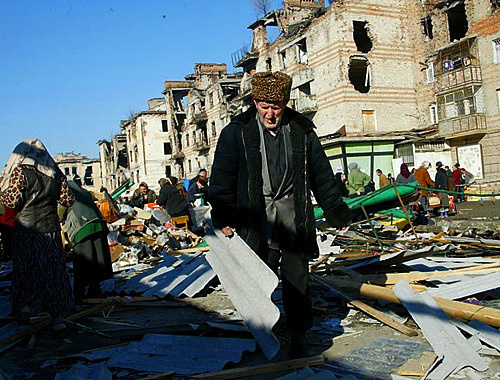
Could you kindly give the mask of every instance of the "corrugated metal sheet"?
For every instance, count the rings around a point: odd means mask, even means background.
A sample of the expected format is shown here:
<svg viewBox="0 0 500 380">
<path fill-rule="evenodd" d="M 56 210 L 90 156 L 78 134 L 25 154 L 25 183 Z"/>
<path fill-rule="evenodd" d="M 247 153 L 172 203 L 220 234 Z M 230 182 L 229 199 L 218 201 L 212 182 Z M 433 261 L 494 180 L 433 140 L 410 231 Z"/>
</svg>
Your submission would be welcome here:
<svg viewBox="0 0 500 380">
<path fill-rule="evenodd" d="M 223 235 L 221 231 L 213 228 L 209 213 L 207 213 L 207 222 L 211 227 L 205 238 L 211 250 L 207 254 L 207 260 L 212 265 L 229 297 L 257 341 L 260 347 L 268 359 L 272 359 L 279 350 L 280 344 L 278 340 L 271 330 L 280 317 L 280 311 L 271 300 L 271 296 L 278 283 L 278 278 L 268 267 L 246 244 L 243 240 L 236 235 L 229 239 Z"/>
<path fill-rule="evenodd" d="M 125 351 L 116 352 L 106 363 L 109 368 L 129 369 L 159 373 L 173 371 L 181 375 L 189 375 L 206 372 L 221 371 L 228 362 L 239 362 L 244 351 L 253 351 L 257 348 L 254 340 L 231 338 L 219 338 L 153 334 L 146 334 L 141 342 L 134 342 L 128 345 Z"/>
<path fill-rule="evenodd" d="M 54 380 L 112 380 L 112 374 L 106 365 L 103 363 L 86 366 L 80 363 L 78 363 L 73 366 L 66 372 L 57 374 Z"/>
<path fill-rule="evenodd" d="M 143 294 L 143 296 L 155 296 L 163 297 L 169 294 L 178 297 L 181 295 L 192 297 L 205 288 L 206 285 L 215 277 L 215 273 L 207 262 L 204 254 L 197 254 L 195 255 L 183 255 L 176 257 L 166 256 L 164 261 L 159 264 L 155 267 L 131 278 L 123 285 L 115 287 L 116 292 Z M 175 261 L 180 261 L 180 265 L 172 266 Z"/>
</svg>

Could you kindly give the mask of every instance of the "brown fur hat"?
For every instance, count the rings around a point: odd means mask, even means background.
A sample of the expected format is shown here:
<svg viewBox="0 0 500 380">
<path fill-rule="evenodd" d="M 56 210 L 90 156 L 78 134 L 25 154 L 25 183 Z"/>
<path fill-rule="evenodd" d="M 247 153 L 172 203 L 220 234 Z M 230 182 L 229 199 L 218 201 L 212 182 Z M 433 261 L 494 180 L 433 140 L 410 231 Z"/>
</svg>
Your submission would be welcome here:
<svg viewBox="0 0 500 380">
<path fill-rule="evenodd" d="M 271 102 L 277 102 L 284 101 L 285 103 L 289 101 L 292 82 L 292 78 L 288 75 L 282 72 L 258 72 L 253 75 L 252 82 L 252 97 L 256 100 Z"/>
</svg>

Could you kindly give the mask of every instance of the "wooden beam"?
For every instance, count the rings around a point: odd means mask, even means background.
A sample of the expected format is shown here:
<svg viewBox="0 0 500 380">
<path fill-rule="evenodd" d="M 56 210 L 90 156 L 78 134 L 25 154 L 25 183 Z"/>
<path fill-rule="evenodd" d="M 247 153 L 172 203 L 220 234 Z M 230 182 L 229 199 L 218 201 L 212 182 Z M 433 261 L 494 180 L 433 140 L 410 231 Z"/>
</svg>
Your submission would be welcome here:
<svg viewBox="0 0 500 380">
<path fill-rule="evenodd" d="M 478 320 L 494 327 L 500 327 L 500 310 L 488 307 L 475 305 L 457 301 L 449 300 L 437 297 L 433 297 L 447 315 L 453 318 L 468 320 Z M 400 304 L 398 297 L 394 293 L 392 289 L 370 284 L 355 282 L 346 283 L 345 281 L 340 280 L 330 277 L 324 277 L 325 282 L 337 287 L 342 290 L 348 292 L 361 295 L 372 298 Z"/>
<path fill-rule="evenodd" d="M 352 306 L 362 311 L 372 317 L 392 328 L 408 336 L 417 336 L 418 332 L 398 322 L 389 316 L 365 303 L 359 300 L 354 299 L 347 294 L 342 292 L 336 287 L 330 285 L 323 281 L 317 276 L 313 275 L 312 278 L 316 281 L 325 286 L 329 288 L 339 295 L 344 299 L 349 302 Z"/>
<path fill-rule="evenodd" d="M 320 355 L 307 358 L 297 359 L 292 360 L 249 367 L 229 369 L 217 372 L 207 373 L 192 376 L 189 378 L 198 379 L 216 379 L 220 380 L 267 374 L 292 370 L 309 366 L 319 366 L 323 364 L 325 360 L 323 356 Z"/>
</svg>

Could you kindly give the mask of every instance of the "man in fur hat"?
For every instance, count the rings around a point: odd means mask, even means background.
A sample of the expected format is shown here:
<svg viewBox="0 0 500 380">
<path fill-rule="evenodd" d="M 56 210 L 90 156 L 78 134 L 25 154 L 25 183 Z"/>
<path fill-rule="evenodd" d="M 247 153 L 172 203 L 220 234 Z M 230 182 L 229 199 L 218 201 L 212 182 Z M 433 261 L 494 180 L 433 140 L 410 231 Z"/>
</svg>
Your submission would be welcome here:
<svg viewBox="0 0 500 380">
<path fill-rule="evenodd" d="M 323 210 L 327 222 L 334 227 L 343 228 L 349 224 L 351 217 L 350 210 L 341 197 L 329 162 L 314 130 L 315 126 L 310 120 L 286 106 L 289 100 L 292 81 L 291 77 L 281 72 L 263 72 L 254 74 L 252 81 L 252 94 L 254 106 L 231 121 L 222 131 L 218 142 L 212 169 L 210 196 L 213 224 L 229 238 L 235 229 L 245 241 L 274 272 L 281 275 L 283 298 L 287 326 L 291 334 L 291 346 L 289 354 L 291 358 L 307 357 L 309 353 L 305 335 L 312 325 L 312 305 L 308 282 L 308 260 L 318 256 L 318 250 L 311 192 Z"/>
</svg>

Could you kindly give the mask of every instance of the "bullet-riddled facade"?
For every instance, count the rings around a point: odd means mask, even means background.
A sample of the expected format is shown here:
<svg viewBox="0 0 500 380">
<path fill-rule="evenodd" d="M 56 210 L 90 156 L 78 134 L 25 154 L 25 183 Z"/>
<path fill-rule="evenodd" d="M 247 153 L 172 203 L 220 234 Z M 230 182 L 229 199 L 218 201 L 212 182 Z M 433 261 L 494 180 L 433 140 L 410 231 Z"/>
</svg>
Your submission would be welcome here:
<svg viewBox="0 0 500 380">
<path fill-rule="evenodd" d="M 313 120 L 332 167 L 346 172 L 349 162 L 359 162 L 366 173 L 373 176 L 376 168 L 397 174 L 402 161 L 411 167 L 420 165 L 421 160 L 442 161 L 449 166 L 459 162 L 484 182 L 497 180 L 500 173 L 499 148 L 500 144 L 500 10 L 497 0 L 348 0 L 332 2 L 327 7 L 323 0 L 285 0 L 282 9 L 272 11 L 250 25 L 252 44 L 233 53 L 233 65 L 243 72 L 228 75 L 226 64 L 200 63 L 194 65 L 194 72 L 181 81 L 165 81 L 164 86 L 164 113 L 155 117 L 164 120 L 165 130 L 148 143 L 138 138 L 126 137 L 130 171 L 141 178 L 140 145 L 170 141 L 171 153 L 162 156 L 161 149 L 148 149 L 157 155 L 149 161 L 159 168 L 155 176 L 167 171 L 180 178 L 192 178 L 202 166 L 209 170 L 220 130 L 236 115 L 251 105 L 251 76 L 256 71 L 284 71 L 294 78 L 289 106 Z M 151 113 L 142 113 L 122 130 L 131 135 L 144 117 L 153 118 Z"/>
</svg>

